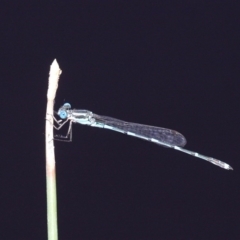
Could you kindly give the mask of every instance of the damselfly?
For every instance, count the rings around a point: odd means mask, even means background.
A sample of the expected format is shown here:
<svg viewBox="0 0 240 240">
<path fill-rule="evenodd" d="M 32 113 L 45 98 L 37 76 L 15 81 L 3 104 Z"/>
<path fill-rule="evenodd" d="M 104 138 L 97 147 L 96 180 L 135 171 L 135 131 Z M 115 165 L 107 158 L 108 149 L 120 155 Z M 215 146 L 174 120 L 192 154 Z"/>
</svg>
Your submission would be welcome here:
<svg viewBox="0 0 240 240">
<path fill-rule="evenodd" d="M 58 130 L 64 126 L 69 121 L 69 126 L 68 131 L 66 136 L 58 136 L 58 137 L 66 139 L 72 140 L 72 123 L 77 123 L 90 126 L 108 129 L 122 133 L 142 139 L 155 143 L 162 146 L 171 148 L 185 153 L 193 156 L 207 161 L 218 166 L 227 170 L 234 170 L 230 165 L 226 163 L 211 157 L 205 156 L 196 152 L 191 151 L 183 148 L 186 144 L 186 140 L 184 136 L 178 132 L 174 130 L 164 128 L 145 125 L 135 123 L 127 122 L 117 119 L 105 116 L 98 115 L 91 112 L 92 111 L 84 110 L 71 109 L 71 105 L 69 103 L 66 103 L 58 110 L 57 114 L 61 119 L 59 120 L 53 119 L 57 122 L 58 126 L 53 126 Z"/>
</svg>

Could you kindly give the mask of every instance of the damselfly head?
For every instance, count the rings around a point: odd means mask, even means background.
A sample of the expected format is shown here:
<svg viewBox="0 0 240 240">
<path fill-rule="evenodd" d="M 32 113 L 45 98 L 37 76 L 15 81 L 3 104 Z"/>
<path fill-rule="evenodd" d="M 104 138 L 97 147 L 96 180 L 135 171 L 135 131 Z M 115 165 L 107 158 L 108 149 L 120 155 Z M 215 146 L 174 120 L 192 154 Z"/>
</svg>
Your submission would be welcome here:
<svg viewBox="0 0 240 240">
<path fill-rule="evenodd" d="M 61 119 L 66 119 L 68 116 L 67 110 L 71 109 L 71 105 L 69 103 L 65 103 L 61 108 L 60 106 L 60 110 L 59 108 L 57 115 L 58 114 Z"/>
</svg>

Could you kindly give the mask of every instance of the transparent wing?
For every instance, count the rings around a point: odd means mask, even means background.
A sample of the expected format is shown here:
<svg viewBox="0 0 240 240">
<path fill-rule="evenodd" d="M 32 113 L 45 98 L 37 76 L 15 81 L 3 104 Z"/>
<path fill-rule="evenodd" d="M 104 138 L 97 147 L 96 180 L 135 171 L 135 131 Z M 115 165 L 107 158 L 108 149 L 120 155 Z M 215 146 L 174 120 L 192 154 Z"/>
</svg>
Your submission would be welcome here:
<svg viewBox="0 0 240 240">
<path fill-rule="evenodd" d="M 98 123 L 102 124 L 104 128 L 108 128 L 115 131 L 119 130 L 124 133 L 128 134 L 129 133 L 136 134 L 136 138 L 139 135 L 148 138 L 149 140 L 154 139 L 158 140 L 160 142 L 157 144 L 161 144 L 161 142 L 174 146 L 178 146 L 182 147 L 186 145 L 186 140 L 184 136 L 178 132 L 174 130 L 158 127 L 140 124 L 128 122 L 106 116 L 102 116 L 95 114 L 94 113 L 94 117 Z"/>
</svg>

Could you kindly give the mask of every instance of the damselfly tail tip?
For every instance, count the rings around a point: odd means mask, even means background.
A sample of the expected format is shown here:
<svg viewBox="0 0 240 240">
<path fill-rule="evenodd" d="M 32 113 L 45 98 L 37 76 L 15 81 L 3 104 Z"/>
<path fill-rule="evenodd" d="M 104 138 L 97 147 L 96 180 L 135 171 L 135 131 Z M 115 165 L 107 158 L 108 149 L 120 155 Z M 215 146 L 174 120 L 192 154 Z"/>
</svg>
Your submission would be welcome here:
<svg viewBox="0 0 240 240">
<path fill-rule="evenodd" d="M 229 166 L 228 170 L 233 170 L 233 169 L 229 164 Z"/>
<path fill-rule="evenodd" d="M 223 163 L 220 167 L 221 167 L 227 170 L 233 170 L 233 168 L 228 164 L 227 163 Z"/>
<path fill-rule="evenodd" d="M 216 165 L 227 170 L 233 170 L 233 168 L 228 164 L 219 160 L 212 158 L 208 158 L 208 161 L 215 165 Z"/>
</svg>

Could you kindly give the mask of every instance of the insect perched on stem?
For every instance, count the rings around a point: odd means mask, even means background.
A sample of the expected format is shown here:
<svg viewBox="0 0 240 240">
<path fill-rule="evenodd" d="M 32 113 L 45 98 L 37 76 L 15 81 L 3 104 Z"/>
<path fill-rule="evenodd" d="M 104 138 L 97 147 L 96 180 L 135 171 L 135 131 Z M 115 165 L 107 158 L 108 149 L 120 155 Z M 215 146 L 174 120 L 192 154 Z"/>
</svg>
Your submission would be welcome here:
<svg viewBox="0 0 240 240">
<path fill-rule="evenodd" d="M 218 166 L 227 170 L 234 170 L 230 165 L 226 163 L 211 157 L 205 156 L 196 152 L 191 151 L 184 148 L 186 141 L 185 137 L 177 131 L 169 129 L 158 127 L 128 122 L 113 118 L 105 116 L 98 115 L 91 112 L 92 111 L 84 110 L 71 109 L 71 105 L 68 103 L 66 103 L 62 106 L 61 106 L 57 113 L 61 120 L 54 119 L 58 126 L 53 126 L 58 130 L 62 128 L 69 121 L 69 126 L 68 131 L 66 136 L 57 136 L 59 141 L 72 141 L 72 123 L 77 123 L 90 126 L 108 129 L 122 133 L 142 139 L 155 143 L 162 146 L 171 148 L 185 153 L 193 156 L 207 161 Z"/>
</svg>

